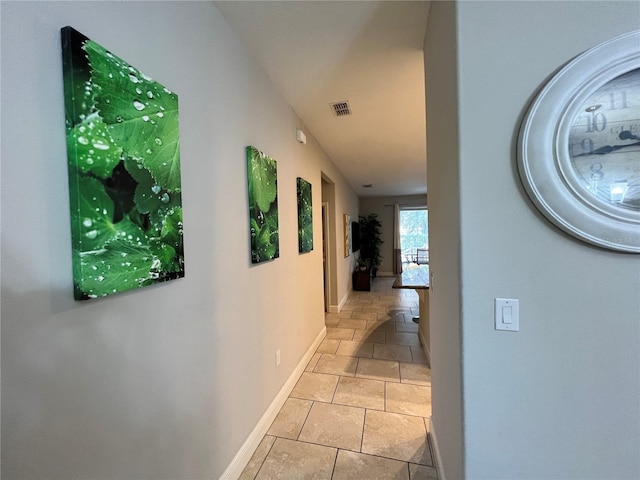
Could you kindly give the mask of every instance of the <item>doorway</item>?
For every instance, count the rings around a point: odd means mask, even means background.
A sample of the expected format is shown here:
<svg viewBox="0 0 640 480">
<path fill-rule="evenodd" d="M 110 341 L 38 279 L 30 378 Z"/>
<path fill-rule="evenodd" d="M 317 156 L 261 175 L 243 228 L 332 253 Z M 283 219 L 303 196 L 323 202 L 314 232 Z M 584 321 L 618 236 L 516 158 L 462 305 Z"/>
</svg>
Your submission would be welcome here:
<svg viewBox="0 0 640 480">
<path fill-rule="evenodd" d="M 337 313 L 337 284 L 336 245 L 335 195 L 335 184 L 323 173 L 321 174 L 322 186 L 322 222 L 323 256 L 324 298 L 325 312 L 333 313 Z"/>
<path fill-rule="evenodd" d="M 322 202 L 322 244 L 323 266 L 323 275 L 324 297 L 324 308 L 325 312 L 329 312 L 329 307 L 330 303 L 329 298 L 329 292 L 328 283 L 330 276 L 329 247 L 328 236 L 329 218 L 328 220 L 329 206 L 328 202 Z"/>
</svg>

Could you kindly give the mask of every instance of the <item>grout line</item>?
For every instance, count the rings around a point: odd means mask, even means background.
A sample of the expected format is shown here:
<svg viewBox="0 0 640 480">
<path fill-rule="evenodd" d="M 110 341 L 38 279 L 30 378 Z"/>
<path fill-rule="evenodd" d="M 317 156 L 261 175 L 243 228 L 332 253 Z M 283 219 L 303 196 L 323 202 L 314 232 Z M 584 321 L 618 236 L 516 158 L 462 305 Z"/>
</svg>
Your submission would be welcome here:
<svg viewBox="0 0 640 480">
<path fill-rule="evenodd" d="M 266 460 L 269 455 L 275 444 L 275 443 L 279 437 L 275 437 L 274 442 L 272 443 L 263 459 L 253 478 L 255 480 L 257 477 L 260 471 L 263 467 Z M 264 441 L 264 438 L 268 435 L 265 435 L 262 441 Z"/>
<path fill-rule="evenodd" d="M 333 404 L 334 402 L 335 395 L 337 391 L 338 386 L 342 377 L 341 375 L 338 375 L 338 381 L 337 381 L 332 394 L 331 399 L 329 403 Z"/>
<path fill-rule="evenodd" d="M 293 441 L 299 441 L 299 438 L 309 417 L 311 411 L 313 407 L 313 406 L 316 402 L 312 400 L 312 403 L 308 411 L 301 428 L 300 431 L 296 437 L 297 438 Z"/>
<path fill-rule="evenodd" d="M 387 412 L 387 381 L 385 381 L 384 384 L 384 411 Z"/>
<path fill-rule="evenodd" d="M 362 430 L 361 440 L 360 444 L 360 448 L 359 452 L 362 453 L 364 453 L 362 451 L 364 439 L 364 432 L 366 424 L 367 418 L 367 414 L 369 409 L 365 408 L 363 423 Z"/>
<path fill-rule="evenodd" d="M 331 478 L 332 480 L 335 473 L 335 471 L 337 464 L 337 458 L 339 453 L 341 449 L 338 448 L 336 451 L 336 454 L 334 459 L 334 463 L 331 475 Z"/>
</svg>

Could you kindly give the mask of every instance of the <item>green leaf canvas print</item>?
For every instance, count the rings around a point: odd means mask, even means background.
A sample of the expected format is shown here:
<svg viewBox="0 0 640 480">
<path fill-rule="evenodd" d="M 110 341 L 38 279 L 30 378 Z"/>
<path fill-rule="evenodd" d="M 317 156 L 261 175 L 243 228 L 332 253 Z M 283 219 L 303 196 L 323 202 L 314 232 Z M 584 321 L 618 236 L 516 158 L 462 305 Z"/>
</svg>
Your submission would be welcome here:
<svg viewBox="0 0 640 480">
<path fill-rule="evenodd" d="M 70 194 L 74 296 L 78 300 L 98 297 L 184 277 L 184 260 L 177 95 L 69 26 L 61 29 L 67 148 Z"/>
<path fill-rule="evenodd" d="M 278 207 L 277 198 L 277 162 L 254 147 L 248 146 L 246 150 L 247 156 L 248 187 L 249 203 L 251 254 L 251 260 L 253 264 L 271 260 L 279 257 Z"/>
<path fill-rule="evenodd" d="M 297 181 L 297 194 L 298 216 L 298 229 L 299 251 L 301 253 L 309 252 L 313 250 L 313 230 L 312 207 L 312 191 L 311 184 L 298 176 Z"/>
</svg>

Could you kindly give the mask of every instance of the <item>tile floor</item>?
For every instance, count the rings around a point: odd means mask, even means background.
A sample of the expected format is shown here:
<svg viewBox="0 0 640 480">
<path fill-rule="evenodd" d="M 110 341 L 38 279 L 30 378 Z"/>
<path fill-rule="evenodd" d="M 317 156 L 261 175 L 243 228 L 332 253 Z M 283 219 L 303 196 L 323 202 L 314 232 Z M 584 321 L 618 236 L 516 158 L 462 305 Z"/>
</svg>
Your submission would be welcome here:
<svg viewBox="0 0 640 480">
<path fill-rule="evenodd" d="M 438 478 L 428 436 L 429 418 L 431 414 L 431 391 L 430 372 L 417 335 L 417 325 L 411 320 L 418 312 L 418 296 L 413 290 L 395 290 L 391 288 L 394 278 L 375 278 L 371 292 L 353 292 L 339 314 L 326 314 L 327 335 L 317 350 L 241 476 L 240 480 L 302 479 L 335 480 L 417 480 Z"/>
</svg>

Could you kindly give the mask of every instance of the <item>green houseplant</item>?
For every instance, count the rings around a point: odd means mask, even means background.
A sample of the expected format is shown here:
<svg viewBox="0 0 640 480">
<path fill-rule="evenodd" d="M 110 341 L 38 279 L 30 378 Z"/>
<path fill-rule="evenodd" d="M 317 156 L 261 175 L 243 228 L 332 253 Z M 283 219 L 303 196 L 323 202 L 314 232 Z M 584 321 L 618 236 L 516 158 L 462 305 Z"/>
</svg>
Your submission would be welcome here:
<svg viewBox="0 0 640 480">
<path fill-rule="evenodd" d="M 360 229 L 360 261 L 369 268 L 372 278 L 376 277 L 378 268 L 382 263 L 383 258 L 380 247 L 383 242 L 381 238 L 381 224 L 377 217 L 376 212 L 371 214 L 359 217 Z"/>
</svg>

